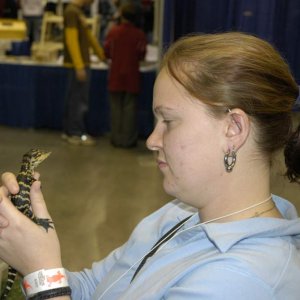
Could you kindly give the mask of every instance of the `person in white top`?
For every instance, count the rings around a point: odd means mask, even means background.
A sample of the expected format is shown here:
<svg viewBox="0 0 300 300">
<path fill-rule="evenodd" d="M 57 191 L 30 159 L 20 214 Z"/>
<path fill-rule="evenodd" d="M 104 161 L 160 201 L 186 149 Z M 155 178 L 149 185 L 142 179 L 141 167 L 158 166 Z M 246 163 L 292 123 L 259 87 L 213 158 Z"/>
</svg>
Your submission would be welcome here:
<svg viewBox="0 0 300 300">
<path fill-rule="evenodd" d="M 39 40 L 40 36 L 40 32 L 42 21 L 44 10 L 44 4 L 43 0 L 20 0 L 20 7 L 22 12 L 22 16 L 26 23 L 27 29 L 27 34 L 29 41 L 30 45 L 34 42 Z"/>
</svg>

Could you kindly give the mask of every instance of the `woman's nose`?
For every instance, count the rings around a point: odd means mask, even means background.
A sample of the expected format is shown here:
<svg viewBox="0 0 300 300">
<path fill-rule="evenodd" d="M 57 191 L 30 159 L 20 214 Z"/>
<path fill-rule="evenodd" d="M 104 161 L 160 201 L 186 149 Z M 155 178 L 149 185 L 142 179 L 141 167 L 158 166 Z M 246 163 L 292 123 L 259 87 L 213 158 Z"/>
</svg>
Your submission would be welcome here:
<svg viewBox="0 0 300 300">
<path fill-rule="evenodd" d="M 162 145 L 162 140 L 160 131 L 157 125 L 156 125 L 152 132 L 148 138 L 146 142 L 146 145 L 148 149 L 152 151 L 156 151 L 160 149 Z"/>
</svg>

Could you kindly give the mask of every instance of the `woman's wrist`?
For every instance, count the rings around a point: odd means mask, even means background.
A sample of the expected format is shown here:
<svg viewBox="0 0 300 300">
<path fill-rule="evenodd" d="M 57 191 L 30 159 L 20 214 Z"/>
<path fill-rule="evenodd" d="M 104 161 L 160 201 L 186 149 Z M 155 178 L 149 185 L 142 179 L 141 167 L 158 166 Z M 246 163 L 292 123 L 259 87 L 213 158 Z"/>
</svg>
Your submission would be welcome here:
<svg viewBox="0 0 300 300">
<path fill-rule="evenodd" d="M 34 260 L 30 260 L 24 267 L 23 270 L 18 270 L 23 277 L 24 278 L 30 274 L 35 272 L 39 270 L 49 270 L 54 269 L 63 268 L 63 266 L 62 261 L 60 256 L 60 252 L 59 251 L 57 255 L 51 254 L 49 258 L 49 256 L 39 256 L 37 255 Z"/>
</svg>

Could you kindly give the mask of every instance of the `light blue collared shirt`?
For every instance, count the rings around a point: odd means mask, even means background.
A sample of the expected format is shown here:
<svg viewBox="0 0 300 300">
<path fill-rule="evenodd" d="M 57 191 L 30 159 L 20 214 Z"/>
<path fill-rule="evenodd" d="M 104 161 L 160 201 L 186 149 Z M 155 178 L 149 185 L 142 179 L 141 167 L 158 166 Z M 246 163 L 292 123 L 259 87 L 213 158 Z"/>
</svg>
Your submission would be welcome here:
<svg viewBox="0 0 300 300">
<path fill-rule="evenodd" d="M 225 223 L 214 223 L 204 224 L 191 228 L 200 222 L 196 209 L 174 200 L 144 219 L 139 223 L 126 243 L 100 262 L 94 263 L 91 269 L 76 273 L 68 273 L 69 280 L 72 290 L 72 299 L 98 299 L 112 300 L 116 299 L 137 300 L 150 300 L 166 299 L 170 300 L 211 299 L 231 300 L 235 299 L 252 300 L 300 300 L 300 220 L 293 205 L 287 201 L 277 196 L 272 197 L 285 219 L 269 218 L 254 218 Z M 149 259 L 131 283 L 131 279 L 141 260 L 161 237 L 178 222 L 190 215 L 193 215 L 172 239 L 166 243 Z"/>
</svg>

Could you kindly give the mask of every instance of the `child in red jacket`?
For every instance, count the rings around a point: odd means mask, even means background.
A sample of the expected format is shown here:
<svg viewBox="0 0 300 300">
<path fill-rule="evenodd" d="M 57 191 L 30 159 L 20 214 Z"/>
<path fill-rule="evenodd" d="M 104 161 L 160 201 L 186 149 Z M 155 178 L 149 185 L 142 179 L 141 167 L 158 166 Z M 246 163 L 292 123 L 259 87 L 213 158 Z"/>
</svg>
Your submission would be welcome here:
<svg viewBox="0 0 300 300">
<path fill-rule="evenodd" d="M 140 81 L 139 64 L 140 60 L 144 59 L 146 52 L 146 46 L 147 42 L 145 33 L 135 25 L 140 15 L 139 7 L 133 4 L 126 4 L 121 7 L 121 21 L 119 25 L 112 27 L 107 36 L 104 43 L 104 47 L 106 56 L 111 59 L 108 83 L 109 96 L 111 109 L 111 142 L 114 146 L 121 147 L 132 147 L 136 145 L 138 137 L 137 118 L 137 97 L 140 90 Z"/>
</svg>

